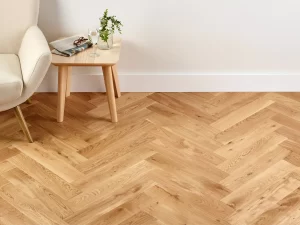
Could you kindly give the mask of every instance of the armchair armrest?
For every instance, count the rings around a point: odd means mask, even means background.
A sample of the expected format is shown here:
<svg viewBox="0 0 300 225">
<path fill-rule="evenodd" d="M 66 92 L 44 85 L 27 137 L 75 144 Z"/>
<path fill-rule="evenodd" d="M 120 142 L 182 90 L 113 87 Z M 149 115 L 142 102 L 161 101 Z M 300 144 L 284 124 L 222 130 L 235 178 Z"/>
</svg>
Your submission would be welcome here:
<svg viewBox="0 0 300 225">
<path fill-rule="evenodd" d="M 23 38 L 20 49 L 18 54 L 20 61 L 23 78 L 24 86 L 24 93 L 23 94 L 29 97 L 34 93 L 42 81 L 46 74 L 51 62 L 52 55 L 49 48 L 47 41 L 40 29 L 36 26 L 31 26 L 26 32 Z"/>
</svg>

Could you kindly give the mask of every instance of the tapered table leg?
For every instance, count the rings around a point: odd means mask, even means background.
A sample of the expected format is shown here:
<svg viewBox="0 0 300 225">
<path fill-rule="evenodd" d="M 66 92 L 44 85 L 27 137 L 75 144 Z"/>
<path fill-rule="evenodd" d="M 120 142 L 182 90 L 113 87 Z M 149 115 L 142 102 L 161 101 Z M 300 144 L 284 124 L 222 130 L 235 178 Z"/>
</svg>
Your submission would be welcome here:
<svg viewBox="0 0 300 225">
<path fill-rule="evenodd" d="M 111 66 L 102 66 L 103 73 L 106 89 L 108 98 L 108 102 L 111 116 L 112 122 L 118 122 L 116 104 L 115 99 L 114 88 L 112 71 Z"/>
<path fill-rule="evenodd" d="M 72 67 L 68 67 L 68 75 L 67 82 L 66 86 L 67 84 L 66 89 L 66 97 L 69 97 L 71 93 L 71 80 L 72 76 L 71 78 L 72 74 Z"/>
<path fill-rule="evenodd" d="M 112 72 L 114 84 L 114 88 L 115 94 L 117 98 L 121 97 L 121 94 L 119 82 L 119 78 L 118 74 L 117 67 L 115 64 L 113 67 L 112 65 Z"/>
<path fill-rule="evenodd" d="M 58 97 L 57 116 L 57 121 L 59 122 L 63 122 L 64 118 L 65 101 L 66 95 L 66 90 L 68 75 L 68 67 L 66 66 L 59 66 L 58 71 Z"/>
</svg>

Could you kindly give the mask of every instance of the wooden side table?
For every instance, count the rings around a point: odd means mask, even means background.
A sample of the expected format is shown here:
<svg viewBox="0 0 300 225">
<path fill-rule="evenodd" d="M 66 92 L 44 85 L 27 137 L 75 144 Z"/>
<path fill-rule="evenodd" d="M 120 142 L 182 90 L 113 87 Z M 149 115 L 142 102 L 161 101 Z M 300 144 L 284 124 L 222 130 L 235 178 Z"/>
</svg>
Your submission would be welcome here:
<svg viewBox="0 0 300 225">
<path fill-rule="evenodd" d="M 58 122 L 63 122 L 64 118 L 65 100 L 66 97 L 70 96 L 70 85 L 71 79 L 72 67 L 79 66 L 97 66 L 102 67 L 103 75 L 105 83 L 108 98 L 108 102 L 111 116 L 112 122 L 118 122 L 115 96 L 120 97 L 121 95 L 117 70 L 116 64 L 118 63 L 120 54 L 121 46 L 121 39 L 116 39 L 113 48 L 110 50 L 102 50 L 98 49 L 97 52 L 101 55 L 97 57 L 91 57 L 90 54 L 93 50 L 92 48 L 86 50 L 72 57 L 65 57 L 53 54 L 52 63 L 54 66 L 58 66 L 58 96 L 57 119 Z"/>
</svg>

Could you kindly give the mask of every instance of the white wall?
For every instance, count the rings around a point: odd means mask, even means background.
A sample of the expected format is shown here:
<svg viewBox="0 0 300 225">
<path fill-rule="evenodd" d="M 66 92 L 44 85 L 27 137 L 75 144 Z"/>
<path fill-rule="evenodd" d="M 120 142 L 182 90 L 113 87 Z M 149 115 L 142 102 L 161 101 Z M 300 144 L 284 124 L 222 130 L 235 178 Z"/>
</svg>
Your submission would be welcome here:
<svg viewBox="0 0 300 225">
<path fill-rule="evenodd" d="M 98 19 L 106 8 L 119 17 L 125 25 L 123 36 L 124 42 L 119 69 L 123 84 L 122 88 L 126 91 L 141 91 L 141 83 L 144 76 L 153 81 L 153 88 L 147 87 L 151 90 L 161 90 L 176 91 L 183 84 L 174 80 L 174 75 L 181 76 L 181 82 L 190 79 L 195 79 L 199 82 L 204 83 L 209 79 L 218 81 L 220 76 L 224 76 L 224 82 L 219 86 L 226 85 L 228 90 L 238 90 L 233 86 L 234 80 L 244 81 L 249 79 L 253 88 L 249 90 L 258 91 L 269 90 L 269 82 L 276 75 L 280 81 L 274 89 L 284 91 L 293 82 L 300 81 L 299 76 L 291 78 L 287 75 L 300 75 L 300 31 L 299 26 L 300 16 L 299 12 L 300 6 L 300 0 L 254 0 L 250 1 L 232 0 L 228 1 L 214 0 L 187 0 L 183 1 L 175 0 L 116 0 L 112 1 L 96 0 L 41 0 L 40 20 L 39 25 L 50 42 L 58 37 L 72 35 L 78 33 L 86 33 L 87 29 L 98 25 Z M 92 77 L 77 77 L 72 89 L 78 91 L 103 90 L 101 86 L 95 86 L 95 81 L 100 82 L 100 77 Z M 51 68 L 46 79 L 39 90 L 55 91 L 56 68 Z M 94 69 L 80 68 L 75 70 L 73 74 L 88 75 L 100 75 L 100 69 Z M 169 81 L 172 86 L 160 85 L 162 81 Z M 206 85 L 199 85 L 198 91 L 204 90 Z M 218 91 L 218 84 L 215 89 L 210 91 Z M 265 82 L 263 85 L 255 82 Z M 287 82 L 281 87 L 281 82 Z M 84 80 L 85 84 L 80 83 Z"/>
</svg>

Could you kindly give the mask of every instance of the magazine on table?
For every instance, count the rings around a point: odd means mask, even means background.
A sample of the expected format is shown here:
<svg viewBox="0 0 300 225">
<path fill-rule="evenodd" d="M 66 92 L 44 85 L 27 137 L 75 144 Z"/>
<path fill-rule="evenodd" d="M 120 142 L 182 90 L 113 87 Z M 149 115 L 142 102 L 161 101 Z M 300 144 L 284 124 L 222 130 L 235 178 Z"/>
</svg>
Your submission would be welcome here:
<svg viewBox="0 0 300 225">
<path fill-rule="evenodd" d="M 53 47 L 52 53 L 55 54 L 67 57 L 70 57 L 89 48 L 93 46 L 93 45 L 88 39 L 84 41 L 81 42 L 80 45 L 75 45 L 74 42 L 82 37 L 84 37 L 80 35 L 75 35 L 77 36 L 74 36 L 58 40 L 49 43 L 51 47 Z"/>
</svg>

